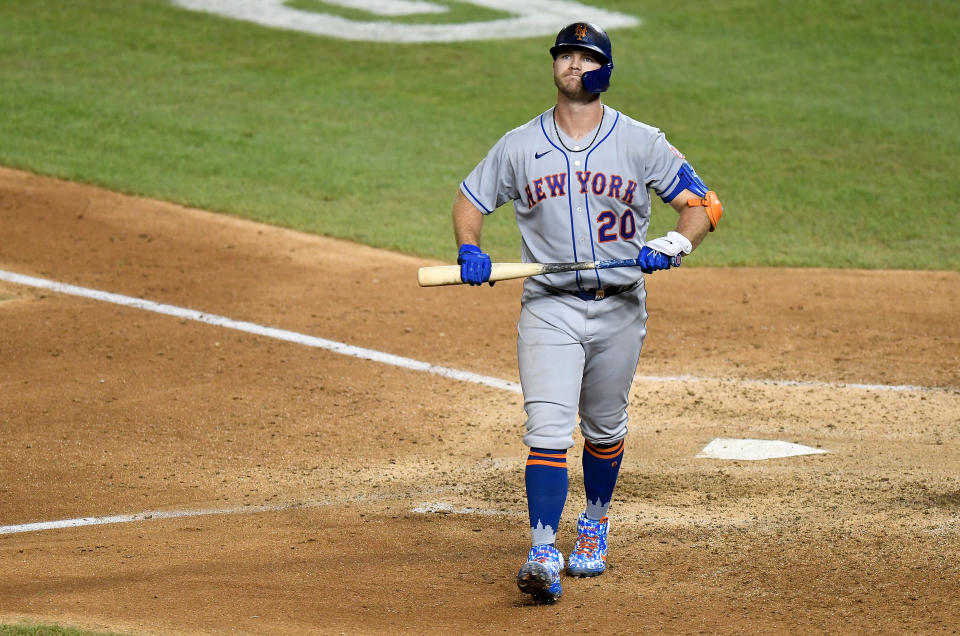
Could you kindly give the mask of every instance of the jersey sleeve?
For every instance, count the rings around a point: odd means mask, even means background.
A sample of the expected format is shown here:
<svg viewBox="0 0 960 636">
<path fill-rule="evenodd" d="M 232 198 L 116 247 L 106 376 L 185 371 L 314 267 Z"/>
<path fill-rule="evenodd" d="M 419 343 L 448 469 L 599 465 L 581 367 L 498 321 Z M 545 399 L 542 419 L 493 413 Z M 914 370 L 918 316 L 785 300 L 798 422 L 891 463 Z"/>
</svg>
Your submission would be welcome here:
<svg viewBox="0 0 960 636">
<path fill-rule="evenodd" d="M 510 153 L 510 132 L 497 142 L 487 155 L 472 171 L 461 184 L 460 188 L 464 195 L 484 214 L 488 214 L 507 202 L 519 198 L 515 165 L 516 158 Z"/>
<path fill-rule="evenodd" d="M 686 162 L 684 155 L 668 142 L 663 132 L 656 131 L 656 135 L 652 138 L 644 161 L 647 171 L 646 184 L 648 188 L 652 188 L 661 199 L 668 201 L 674 197 L 670 195 L 676 187 L 678 176 Z"/>
</svg>

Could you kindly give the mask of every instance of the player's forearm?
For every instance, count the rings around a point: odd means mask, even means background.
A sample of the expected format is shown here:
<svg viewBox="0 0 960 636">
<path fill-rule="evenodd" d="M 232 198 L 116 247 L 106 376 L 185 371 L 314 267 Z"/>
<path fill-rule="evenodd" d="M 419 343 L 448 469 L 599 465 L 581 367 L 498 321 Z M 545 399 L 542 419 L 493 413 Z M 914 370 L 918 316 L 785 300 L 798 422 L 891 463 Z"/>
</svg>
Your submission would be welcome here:
<svg viewBox="0 0 960 636">
<path fill-rule="evenodd" d="M 455 238 L 458 246 L 465 244 L 480 245 L 483 220 L 483 214 L 464 196 L 462 192 L 458 191 L 452 213 Z"/>
<path fill-rule="evenodd" d="M 710 219 L 705 208 L 701 206 L 691 207 L 686 204 L 688 200 L 696 198 L 694 194 L 688 190 L 684 190 L 670 203 L 679 214 L 676 230 L 690 241 L 694 250 L 709 232 L 711 227 Z"/>
<path fill-rule="evenodd" d="M 686 237 L 691 243 L 694 249 L 699 245 L 709 232 L 711 224 L 704 208 L 700 207 L 688 207 L 680 210 L 676 231 Z"/>
</svg>

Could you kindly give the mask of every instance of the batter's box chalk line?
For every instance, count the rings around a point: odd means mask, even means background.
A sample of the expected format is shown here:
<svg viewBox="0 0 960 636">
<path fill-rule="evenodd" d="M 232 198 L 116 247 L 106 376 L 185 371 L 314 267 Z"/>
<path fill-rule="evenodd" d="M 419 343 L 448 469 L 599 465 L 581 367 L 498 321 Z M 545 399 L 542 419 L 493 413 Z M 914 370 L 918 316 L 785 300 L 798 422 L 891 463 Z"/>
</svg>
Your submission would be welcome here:
<svg viewBox="0 0 960 636">
<path fill-rule="evenodd" d="M 162 510 L 97 517 L 86 517 L 0 526 L 0 535 L 69 528 L 170 519 L 178 519 L 202 516 L 251 514 L 269 512 L 280 512 L 290 510 L 317 507 L 324 505 L 320 501 L 303 503 L 225 508 L 181 510 Z"/>
</svg>

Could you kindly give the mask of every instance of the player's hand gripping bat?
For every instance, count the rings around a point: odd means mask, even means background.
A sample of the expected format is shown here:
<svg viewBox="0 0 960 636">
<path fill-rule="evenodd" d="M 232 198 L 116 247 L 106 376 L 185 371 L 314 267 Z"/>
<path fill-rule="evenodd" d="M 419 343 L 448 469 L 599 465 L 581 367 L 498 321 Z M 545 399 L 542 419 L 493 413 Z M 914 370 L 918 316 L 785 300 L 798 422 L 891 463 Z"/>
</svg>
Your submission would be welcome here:
<svg viewBox="0 0 960 636">
<path fill-rule="evenodd" d="M 599 261 L 588 261 L 561 263 L 493 263 L 489 281 L 497 281 L 520 278 L 537 275 L 583 270 L 602 269 L 637 266 L 637 259 L 619 259 Z M 464 284 L 460 276 L 460 265 L 425 266 L 418 270 L 418 283 L 422 287 Z M 669 258 L 672 267 L 678 267 L 681 262 L 681 254 Z"/>
</svg>

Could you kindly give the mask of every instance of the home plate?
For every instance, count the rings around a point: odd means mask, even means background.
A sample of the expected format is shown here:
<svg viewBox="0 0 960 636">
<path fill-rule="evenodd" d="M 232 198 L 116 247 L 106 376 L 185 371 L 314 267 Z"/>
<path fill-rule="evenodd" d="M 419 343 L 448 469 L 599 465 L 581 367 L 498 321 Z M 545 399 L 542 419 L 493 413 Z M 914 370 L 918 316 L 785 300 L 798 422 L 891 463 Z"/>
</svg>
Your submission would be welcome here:
<svg viewBox="0 0 960 636">
<path fill-rule="evenodd" d="M 708 443 L 696 457 L 701 458 L 736 460 L 762 460 L 825 453 L 829 451 L 788 442 L 777 440 L 717 438 Z"/>
</svg>

